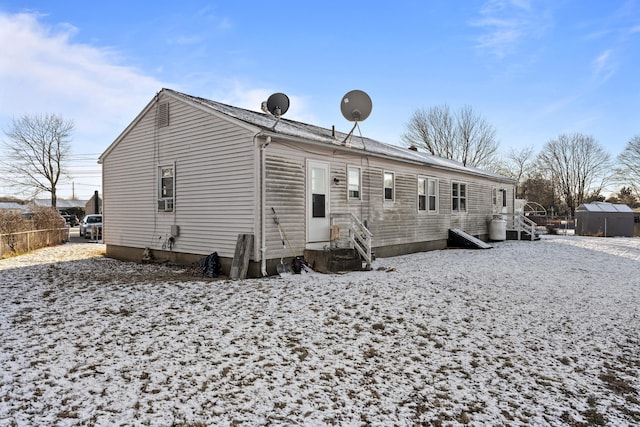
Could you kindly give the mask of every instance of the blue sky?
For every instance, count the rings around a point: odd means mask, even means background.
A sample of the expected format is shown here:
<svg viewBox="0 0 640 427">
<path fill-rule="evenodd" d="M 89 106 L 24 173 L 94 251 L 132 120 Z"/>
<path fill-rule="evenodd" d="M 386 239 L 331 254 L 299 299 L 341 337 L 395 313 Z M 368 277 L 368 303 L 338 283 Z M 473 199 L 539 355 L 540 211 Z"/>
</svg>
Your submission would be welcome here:
<svg viewBox="0 0 640 427">
<path fill-rule="evenodd" d="M 538 150 L 549 140 L 564 132 L 591 134 L 614 158 L 640 129 L 640 0 L 473 0 L 321 1 L 216 1 L 184 0 L 177 2 L 0 1 L 0 129 L 6 130 L 15 116 L 39 113 L 55 113 L 74 121 L 72 179 L 77 197 L 88 198 L 100 185 L 98 157 L 162 87 L 259 111 L 261 102 L 274 92 L 284 92 L 291 98 L 291 108 L 285 117 L 346 131 L 351 128 L 338 109 L 341 97 L 352 89 L 365 90 L 374 102 L 371 116 L 360 126 L 364 135 L 399 146 L 404 128 L 415 109 L 446 104 L 454 110 L 468 104 L 496 128 L 502 152 L 532 145 Z M 61 197 L 71 197 L 71 185 L 61 186 Z M 0 186 L 0 194 L 15 194 L 14 190 Z"/>
</svg>

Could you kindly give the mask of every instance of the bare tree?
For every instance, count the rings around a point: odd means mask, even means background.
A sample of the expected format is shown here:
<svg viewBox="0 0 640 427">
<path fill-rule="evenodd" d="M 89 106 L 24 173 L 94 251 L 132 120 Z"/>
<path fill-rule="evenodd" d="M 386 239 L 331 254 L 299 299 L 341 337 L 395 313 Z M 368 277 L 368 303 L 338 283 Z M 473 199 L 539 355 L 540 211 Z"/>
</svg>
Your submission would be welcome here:
<svg viewBox="0 0 640 427">
<path fill-rule="evenodd" d="M 454 116 L 451 114 L 448 106 L 444 105 L 430 108 L 429 110 L 419 109 L 414 112 L 409 122 L 406 126 L 406 132 L 402 135 L 402 139 L 409 145 L 413 145 L 435 155 L 446 158 L 454 158 L 457 153 L 454 152 L 454 147 L 456 143 L 456 129 Z"/>
<path fill-rule="evenodd" d="M 459 151 L 459 160 L 466 166 L 473 166 L 488 167 L 495 159 L 495 155 L 498 149 L 498 144 L 496 140 L 496 129 L 483 118 L 475 113 L 471 107 L 467 105 L 460 109 L 456 117 L 457 125 L 458 129 L 457 134 L 457 147 Z"/>
<path fill-rule="evenodd" d="M 569 135 L 562 134 L 546 143 L 538 157 L 541 166 L 547 173 L 556 187 L 558 195 L 562 197 L 569 209 L 573 217 L 576 207 L 583 203 L 587 196 L 591 194 L 599 194 L 605 187 L 612 177 L 610 156 L 601 147 L 593 137 L 577 133 Z"/>
<path fill-rule="evenodd" d="M 640 199 L 640 135 L 636 135 L 630 140 L 623 151 L 618 157 L 619 167 L 615 170 L 618 175 L 618 179 L 628 185 L 633 191 L 636 198 Z"/>
<path fill-rule="evenodd" d="M 516 196 L 523 199 L 522 185 L 523 181 L 531 176 L 534 170 L 535 162 L 534 149 L 531 145 L 520 150 L 517 150 L 512 147 L 501 162 L 495 162 L 495 171 L 516 181 Z"/>
<path fill-rule="evenodd" d="M 72 121 L 67 121 L 54 114 L 47 115 L 24 115 L 18 119 L 14 118 L 10 129 L 5 131 L 8 140 L 2 142 L 7 154 L 7 179 L 10 185 L 33 190 L 35 194 L 42 191 L 51 193 L 51 201 L 52 207 L 56 206 L 57 199 L 56 192 L 58 182 L 65 173 L 65 163 L 70 150 L 70 139 L 74 126 Z"/>
<path fill-rule="evenodd" d="M 494 160 L 498 147 L 495 128 L 484 119 L 473 111 L 472 107 L 466 106 L 460 109 L 458 113 L 452 114 L 447 105 L 432 107 L 428 110 L 420 109 L 415 111 L 409 121 L 405 126 L 406 131 L 401 138 L 407 146 L 413 146 L 423 149 L 433 155 L 459 161 L 465 166 L 488 167 Z"/>
</svg>

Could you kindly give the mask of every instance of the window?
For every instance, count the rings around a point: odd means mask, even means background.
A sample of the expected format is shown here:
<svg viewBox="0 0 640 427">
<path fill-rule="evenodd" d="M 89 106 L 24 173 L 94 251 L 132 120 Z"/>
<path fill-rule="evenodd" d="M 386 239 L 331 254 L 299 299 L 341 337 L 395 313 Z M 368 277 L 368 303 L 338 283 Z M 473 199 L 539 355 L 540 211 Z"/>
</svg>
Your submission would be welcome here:
<svg viewBox="0 0 640 427">
<path fill-rule="evenodd" d="M 385 171 L 384 174 L 384 201 L 394 201 L 394 173 Z"/>
<path fill-rule="evenodd" d="M 161 166 L 159 169 L 159 178 L 158 211 L 170 212 L 174 210 L 175 177 L 174 172 L 174 166 Z"/>
<path fill-rule="evenodd" d="M 434 179 L 429 179 L 428 182 L 427 192 L 428 198 L 428 210 L 431 212 L 438 212 L 438 181 Z"/>
<path fill-rule="evenodd" d="M 427 184 L 428 180 L 423 177 L 418 177 L 418 211 L 426 211 L 427 197 L 426 195 L 427 191 Z"/>
<path fill-rule="evenodd" d="M 452 182 L 452 212 L 466 212 L 467 208 L 466 203 L 466 184 L 457 182 Z"/>
<path fill-rule="evenodd" d="M 348 190 L 348 200 L 360 200 L 361 196 L 361 171 L 359 167 L 354 167 L 348 166 L 347 178 L 348 182 L 347 184 Z"/>
<path fill-rule="evenodd" d="M 418 176 L 418 211 L 437 212 L 438 210 L 438 205 L 437 201 L 438 197 L 438 181 L 433 178 L 422 177 Z"/>
</svg>

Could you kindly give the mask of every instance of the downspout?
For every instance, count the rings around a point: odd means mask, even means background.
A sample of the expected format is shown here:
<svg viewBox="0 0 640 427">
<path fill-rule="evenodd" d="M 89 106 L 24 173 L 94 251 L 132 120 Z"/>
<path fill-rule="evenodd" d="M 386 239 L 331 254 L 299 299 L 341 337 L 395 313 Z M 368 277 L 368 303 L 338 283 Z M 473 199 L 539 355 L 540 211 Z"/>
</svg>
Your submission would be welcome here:
<svg viewBox="0 0 640 427">
<path fill-rule="evenodd" d="M 266 204 L 266 166 L 266 147 L 271 143 L 271 138 L 269 135 L 263 144 L 260 145 L 260 158 L 261 180 L 260 184 L 261 198 L 261 246 L 260 250 L 261 254 L 261 273 L 263 277 L 268 275 L 267 270 L 266 249 L 266 217 L 267 213 Z"/>
</svg>

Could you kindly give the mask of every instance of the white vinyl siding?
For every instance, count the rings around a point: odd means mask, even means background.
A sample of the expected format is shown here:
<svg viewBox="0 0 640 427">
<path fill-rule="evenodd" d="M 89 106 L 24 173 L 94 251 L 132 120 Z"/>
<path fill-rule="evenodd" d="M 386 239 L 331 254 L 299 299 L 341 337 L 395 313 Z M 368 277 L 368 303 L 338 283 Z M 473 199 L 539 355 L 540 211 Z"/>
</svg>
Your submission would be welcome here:
<svg viewBox="0 0 640 427">
<path fill-rule="evenodd" d="M 162 101 L 170 102 L 170 125 L 157 128 L 155 108 L 150 108 L 118 142 L 103 159 L 104 210 L 105 218 L 104 231 L 105 243 L 120 246 L 161 250 L 173 225 L 180 226 L 180 234 L 172 250 L 186 253 L 206 255 L 216 251 L 220 256 L 233 257 L 238 234 L 256 233 L 259 193 L 256 180 L 259 175 L 258 150 L 254 145 L 252 131 L 232 121 L 207 112 L 167 95 Z M 158 212 L 159 188 L 159 166 L 174 165 L 174 215 Z"/>
<path fill-rule="evenodd" d="M 301 255 L 305 249 L 307 210 L 305 192 L 307 186 L 306 165 L 309 160 L 329 163 L 330 216 L 332 220 L 348 222 L 351 213 L 367 224 L 373 233 L 374 248 L 394 247 L 413 248 L 412 243 L 429 242 L 446 245 L 448 228 L 460 228 L 473 235 L 488 234 L 487 217 L 492 211 L 492 188 L 505 188 L 512 196 L 513 184 L 472 173 L 411 163 L 389 157 L 365 156 L 361 153 L 345 150 L 336 156 L 336 145 L 323 146 L 279 140 L 276 136 L 264 150 L 266 180 L 264 184 L 265 205 L 261 206 L 261 189 L 260 138 L 253 139 L 258 131 L 241 122 L 169 95 L 161 95 L 160 102 L 169 102 L 167 126 L 157 127 L 155 106 L 144 111 L 102 158 L 103 170 L 105 242 L 109 245 L 161 250 L 173 224 L 181 228 L 172 251 L 192 254 L 207 255 L 215 251 L 222 257 L 233 258 L 238 233 L 254 233 L 253 260 L 259 259 L 261 247 L 266 247 L 266 258 L 279 260 L 281 256 Z M 158 212 L 159 186 L 159 166 L 174 165 L 174 213 Z M 425 206 L 429 215 L 421 213 L 415 206 L 419 175 L 425 178 Z M 289 242 L 284 248 L 271 208 L 276 210 Z M 260 242 L 262 214 L 265 218 L 266 243 Z M 454 214 L 453 190 L 457 207 L 464 206 L 464 215 Z M 359 173 L 358 199 L 354 198 L 356 189 L 355 170 Z M 507 208 L 513 211 L 513 202 L 510 197 Z M 348 232 L 342 232 L 342 238 L 348 239 Z"/>
</svg>

